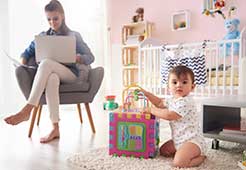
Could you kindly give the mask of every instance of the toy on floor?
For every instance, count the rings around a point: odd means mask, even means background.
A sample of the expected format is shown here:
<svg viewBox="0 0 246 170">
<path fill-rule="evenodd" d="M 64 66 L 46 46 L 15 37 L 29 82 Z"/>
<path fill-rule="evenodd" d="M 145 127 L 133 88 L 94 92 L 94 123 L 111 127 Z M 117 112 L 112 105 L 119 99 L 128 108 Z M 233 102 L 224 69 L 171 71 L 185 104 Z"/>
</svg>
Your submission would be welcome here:
<svg viewBox="0 0 246 170">
<path fill-rule="evenodd" d="M 242 160 L 238 162 L 238 166 L 242 169 L 245 170 L 246 168 L 246 150 L 244 150 L 242 154 Z"/>
<path fill-rule="evenodd" d="M 158 151 L 159 141 L 159 119 L 149 113 L 145 112 L 143 108 L 148 107 L 148 103 L 147 99 L 139 89 L 131 90 L 133 87 L 137 88 L 140 86 L 132 86 L 125 89 L 122 94 L 124 106 L 121 107 L 117 110 L 110 113 L 109 122 L 110 122 L 109 131 L 109 155 L 122 156 L 134 157 L 143 158 L 152 158 L 156 156 Z M 137 107 L 143 104 L 142 109 Z"/>
<path fill-rule="evenodd" d="M 109 96 L 104 97 L 106 98 L 106 101 L 103 105 L 104 110 L 113 110 L 118 108 L 118 103 L 115 102 L 115 98 L 116 96 L 111 95 Z"/>
<path fill-rule="evenodd" d="M 143 106 L 144 108 L 148 107 L 148 101 L 147 99 L 142 92 L 140 92 L 137 88 L 136 90 L 129 92 L 128 95 L 125 100 L 123 104 L 123 108 L 122 108 L 123 110 L 121 111 L 128 112 L 134 112 L 134 111 L 138 112 L 139 106 L 136 106 L 134 100 L 135 101 L 139 101 L 137 100 L 142 99 L 144 100 L 144 104 Z M 134 101 L 132 101 L 133 99 Z"/>
<path fill-rule="evenodd" d="M 246 150 L 244 150 L 242 156 L 242 163 L 246 168 Z"/>
</svg>

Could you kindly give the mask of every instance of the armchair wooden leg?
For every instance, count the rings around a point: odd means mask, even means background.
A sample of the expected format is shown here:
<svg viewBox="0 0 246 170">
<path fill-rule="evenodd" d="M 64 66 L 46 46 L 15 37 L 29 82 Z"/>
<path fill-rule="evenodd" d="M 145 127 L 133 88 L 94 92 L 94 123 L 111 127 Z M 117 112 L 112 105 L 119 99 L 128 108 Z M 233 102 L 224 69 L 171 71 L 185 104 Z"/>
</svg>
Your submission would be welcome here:
<svg viewBox="0 0 246 170">
<path fill-rule="evenodd" d="M 82 116 L 80 103 L 78 103 L 77 106 L 78 111 L 81 124 L 83 123 Z"/>
<path fill-rule="evenodd" d="M 89 103 L 85 103 L 85 106 L 89 120 L 91 128 L 93 132 L 94 133 L 95 133 L 95 129 L 92 117 L 89 105 Z"/>
<path fill-rule="evenodd" d="M 30 125 L 29 130 L 28 137 L 31 137 L 33 129 L 33 128 L 35 121 L 36 116 L 38 109 L 38 107 L 35 107 L 33 111 Z"/>
<path fill-rule="evenodd" d="M 39 126 L 40 120 L 42 109 L 42 105 L 39 105 L 38 109 L 38 113 L 37 126 Z"/>
</svg>

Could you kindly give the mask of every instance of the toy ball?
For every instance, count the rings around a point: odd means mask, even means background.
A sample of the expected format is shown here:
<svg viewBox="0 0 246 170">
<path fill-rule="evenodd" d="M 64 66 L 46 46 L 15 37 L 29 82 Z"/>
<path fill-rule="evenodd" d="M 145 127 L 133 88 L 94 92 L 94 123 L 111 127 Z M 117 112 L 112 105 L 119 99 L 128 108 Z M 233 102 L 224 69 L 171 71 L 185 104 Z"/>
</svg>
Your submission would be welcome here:
<svg viewBox="0 0 246 170">
<path fill-rule="evenodd" d="M 117 109 L 119 105 L 117 105 L 119 104 L 115 102 L 115 97 L 117 96 L 110 95 L 105 97 L 106 101 L 103 105 L 104 110 L 112 110 Z"/>
</svg>

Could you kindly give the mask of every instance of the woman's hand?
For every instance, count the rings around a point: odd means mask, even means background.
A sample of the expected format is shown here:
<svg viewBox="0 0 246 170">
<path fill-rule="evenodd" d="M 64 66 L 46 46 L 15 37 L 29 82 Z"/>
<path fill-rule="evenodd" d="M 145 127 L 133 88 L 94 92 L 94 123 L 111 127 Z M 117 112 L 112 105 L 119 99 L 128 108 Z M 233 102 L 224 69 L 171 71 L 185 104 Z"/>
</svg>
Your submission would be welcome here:
<svg viewBox="0 0 246 170">
<path fill-rule="evenodd" d="M 81 55 L 76 55 L 76 63 L 78 63 L 83 64 L 83 60 L 81 59 Z"/>
<path fill-rule="evenodd" d="M 27 59 L 23 57 L 21 57 L 21 64 L 26 65 L 27 63 Z"/>
</svg>

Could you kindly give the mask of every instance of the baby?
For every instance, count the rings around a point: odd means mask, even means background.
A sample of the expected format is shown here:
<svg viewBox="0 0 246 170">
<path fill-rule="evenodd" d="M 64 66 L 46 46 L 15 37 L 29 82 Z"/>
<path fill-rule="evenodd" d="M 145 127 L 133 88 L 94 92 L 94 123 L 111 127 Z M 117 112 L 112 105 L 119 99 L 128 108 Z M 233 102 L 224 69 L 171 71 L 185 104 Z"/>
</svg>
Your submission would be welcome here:
<svg viewBox="0 0 246 170">
<path fill-rule="evenodd" d="M 174 157 L 173 164 L 176 167 L 192 167 L 200 165 L 204 161 L 206 157 L 204 154 L 205 148 L 204 138 L 201 133 L 201 128 L 199 124 L 198 114 L 193 99 L 190 95 L 190 92 L 195 88 L 194 79 L 194 74 L 192 70 L 185 66 L 177 66 L 170 71 L 168 79 L 168 88 L 171 94 L 171 98 L 163 100 L 149 92 L 141 88 L 141 90 L 149 100 L 155 107 L 152 107 L 150 111 L 153 115 L 163 119 L 168 120 L 171 128 L 171 133 L 172 139 L 164 143 L 160 148 L 160 155 L 167 157 Z"/>
</svg>

